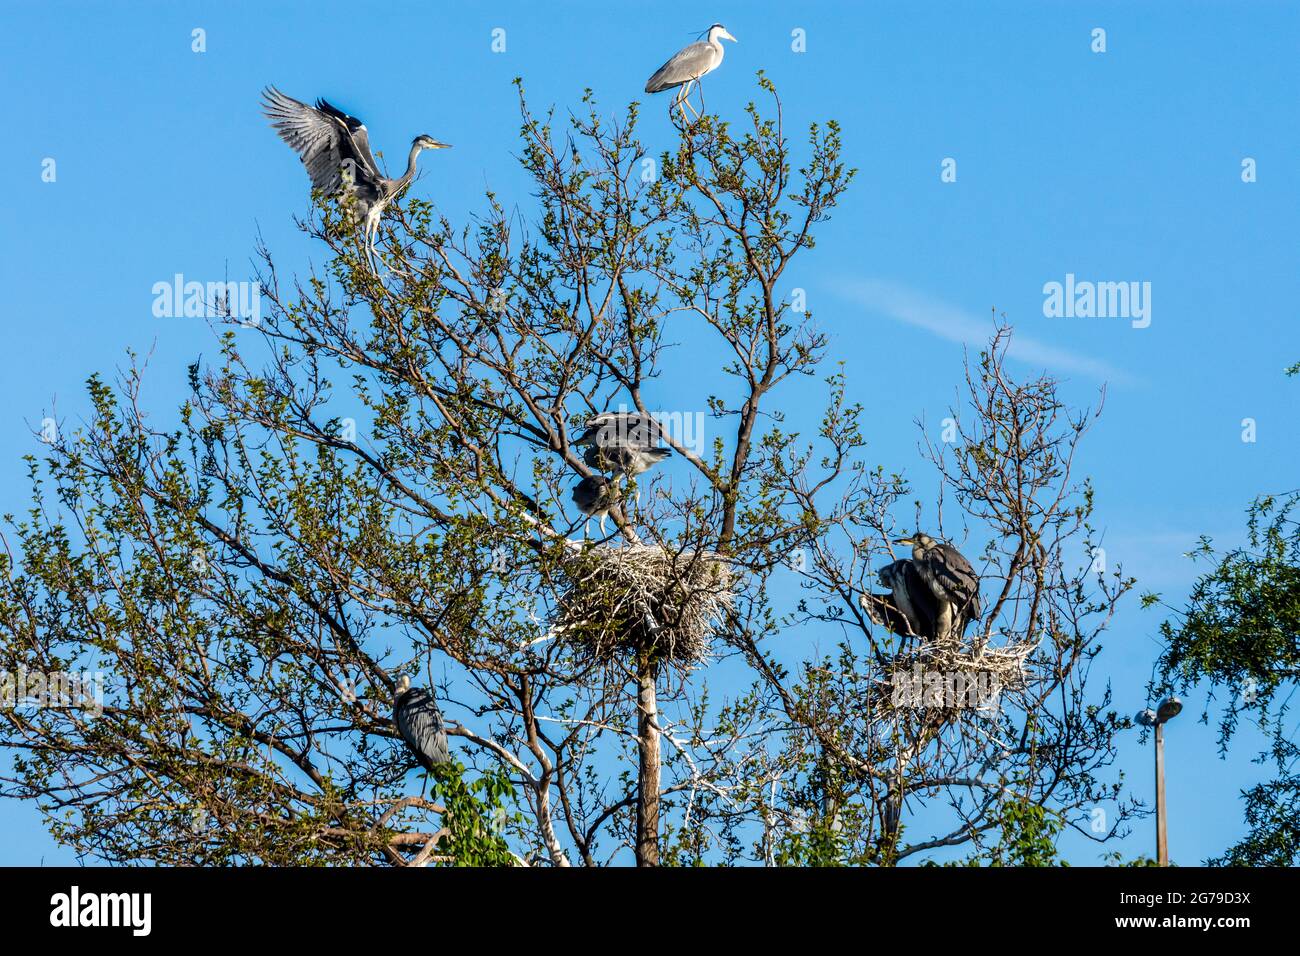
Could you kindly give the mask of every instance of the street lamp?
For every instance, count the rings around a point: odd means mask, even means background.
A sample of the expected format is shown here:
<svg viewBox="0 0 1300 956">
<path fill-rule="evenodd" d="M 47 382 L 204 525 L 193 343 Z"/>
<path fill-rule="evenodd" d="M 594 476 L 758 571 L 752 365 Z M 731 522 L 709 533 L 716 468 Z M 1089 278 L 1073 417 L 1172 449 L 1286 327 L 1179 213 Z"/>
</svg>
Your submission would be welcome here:
<svg viewBox="0 0 1300 956">
<path fill-rule="evenodd" d="M 1146 709 L 1137 715 L 1138 722 L 1144 726 L 1155 727 L 1155 766 L 1157 801 L 1156 811 L 1157 817 L 1157 860 L 1159 866 L 1168 866 L 1165 788 L 1164 778 L 1163 725 L 1181 712 L 1183 705 L 1180 699 L 1175 696 L 1164 699 L 1156 710 Z"/>
</svg>

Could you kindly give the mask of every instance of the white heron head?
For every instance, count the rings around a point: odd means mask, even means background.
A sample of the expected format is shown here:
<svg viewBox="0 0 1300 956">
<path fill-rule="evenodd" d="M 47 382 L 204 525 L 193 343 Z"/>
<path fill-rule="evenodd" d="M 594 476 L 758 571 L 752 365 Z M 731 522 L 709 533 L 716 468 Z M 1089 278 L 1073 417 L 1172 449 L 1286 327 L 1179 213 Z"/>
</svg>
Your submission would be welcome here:
<svg viewBox="0 0 1300 956">
<path fill-rule="evenodd" d="M 409 675 L 402 674 L 398 679 L 395 686 L 394 693 L 395 698 L 406 692 L 410 689 L 411 683 Z"/>
<path fill-rule="evenodd" d="M 422 134 L 414 139 L 413 145 L 423 149 L 441 149 L 450 148 L 450 145 L 439 141 L 428 135 Z"/>
<path fill-rule="evenodd" d="M 729 33 L 723 25 L 719 23 L 715 23 L 709 28 L 708 39 L 710 43 L 715 43 L 722 38 L 734 42 L 738 42 L 734 36 Z"/>
</svg>

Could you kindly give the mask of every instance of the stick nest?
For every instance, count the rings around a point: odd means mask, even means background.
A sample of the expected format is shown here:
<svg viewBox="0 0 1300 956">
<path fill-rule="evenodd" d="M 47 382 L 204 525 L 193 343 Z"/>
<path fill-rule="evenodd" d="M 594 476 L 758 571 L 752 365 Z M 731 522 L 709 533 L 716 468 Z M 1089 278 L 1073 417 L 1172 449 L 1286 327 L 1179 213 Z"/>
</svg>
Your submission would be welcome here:
<svg viewBox="0 0 1300 956">
<path fill-rule="evenodd" d="M 734 602 L 734 573 L 719 555 L 709 552 L 672 552 L 656 546 L 638 544 L 620 547 L 600 546 L 576 554 L 562 565 L 570 583 L 560 600 L 554 631 L 596 660 L 607 661 L 628 653 L 649 652 L 654 659 L 688 667 L 706 660 L 719 620 Z"/>
<path fill-rule="evenodd" d="M 944 712 L 953 717 L 957 711 L 969 711 L 985 702 L 995 708 L 1003 693 L 1022 691 L 1030 682 L 1028 660 L 1038 643 L 1031 640 L 1013 642 L 997 647 L 980 646 L 965 641 L 949 640 L 926 644 L 894 656 L 892 670 L 881 679 L 883 693 L 876 699 L 888 710 L 923 709 L 932 712 Z M 940 675 L 942 690 L 924 679 L 933 674 Z"/>
</svg>

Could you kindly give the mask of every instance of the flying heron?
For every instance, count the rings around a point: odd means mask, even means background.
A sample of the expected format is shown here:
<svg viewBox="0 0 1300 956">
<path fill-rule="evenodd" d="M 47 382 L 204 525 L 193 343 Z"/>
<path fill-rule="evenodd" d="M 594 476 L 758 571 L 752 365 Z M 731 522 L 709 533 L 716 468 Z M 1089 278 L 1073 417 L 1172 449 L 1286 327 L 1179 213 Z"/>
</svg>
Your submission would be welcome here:
<svg viewBox="0 0 1300 956">
<path fill-rule="evenodd" d="M 367 128 L 360 120 L 341 111 L 323 99 L 318 99 L 313 107 L 289 97 L 272 86 L 263 91 L 264 111 L 281 138 L 299 155 L 311 178 L 313 189 L 330 196 L 341 195 L 350 197 L 353 204 L 349 217 L 354 224 L 359 220 L 364 226 L 367 252 L 373 265 L 375 253 L 375 240 L 383 210 L 409 186 L 416 172 L 417 157 L 422 150 L 450 148 L 445 144 L 423 133 L 412 140 L 406 172 L 397 179 L 386 178 L 379 170 L 371 151 Z"/>
<path fill-rule="evenodd" d="M 685 119 L 685 109 L 689 106 L 696 117 L 700 115 L 689 102 L 688 98 L 691 87 L 703 76 L 720 66 L 724 57 L 724 49 L 720 40 L 738 41 L 719 22 L 709 28 L 707 38 L 688 45 L 673 56 L 650 77 L 645 86 L 645 92 L 653 94 L 677 87 L 679 91 L 671 104 L 680 108 Z"/>
<path fill-rule="evenodd" d="M 443 718 L 432 693 L 422 688 L 412 688 L 409 676 L 403 675 L 398 679 L 395 689 L 393 719 L 402 738 L 419 763 L 425 770 L 433 772 L 436 767 L 450 762 L 449 746 Z"/>
<path fill-rule="evenodd" d="M 898 539 L 894 543 L 912 546 L 912 562 L 919 576 L 937 600 L 938 610 L 935 633 L 938 638 L 960 637 L 971 620 L 978 620 L 982 613 L 979 595 L 979 578 L 969 561 L 953 545 L 937 541 L 922 531 L 911 536 Z"/>
<path fill-rule="evenodd" d="M 889 591 L 889 595 L 870 595 L 871 603 L 864 598 L 864 605 L 870 614 L 874 606 L 880 613 L 880 619 L 872 615 L 873 620 L 901 636 L 915 636 L 927 640 L 935 638 L 935 629 L 940 610 L 938 601 L 923 580 L 911 559 L 901 559 L 881 568 L 878 574 L 879 584 Z"/>
<path fill-rule="evenodd" d="M 591 517 L 599 517 L 601 533 L 605 533 L 605 520 L 615 501 L 615 485 L 608 479 L 601 475 L 586 476 L 573 488 L 572 499 L 588 520 L 584 530 L 585 538 Z"/>
</svg>

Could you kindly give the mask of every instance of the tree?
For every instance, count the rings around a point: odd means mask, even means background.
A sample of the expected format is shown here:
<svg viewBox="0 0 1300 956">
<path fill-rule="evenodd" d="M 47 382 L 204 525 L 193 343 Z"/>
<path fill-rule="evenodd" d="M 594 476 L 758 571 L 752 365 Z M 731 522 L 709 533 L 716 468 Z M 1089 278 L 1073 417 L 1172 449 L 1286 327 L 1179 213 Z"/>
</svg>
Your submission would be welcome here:
<svg viewBox="0 0 1300 956">
<path fill-rule="evenodd" d="M 49 708 L 5 715 L 5 743 L 19 750 L 4 793 L 38 801 L 58 839 L 96 857 L 184 862 L 574 863 L 891 862 L 941 847 L 981 842 L 1025 803 L 1071 819 L 1120 793 L 1100 780 L 1123 722 L 1084 689 L 1101 630 L 1130 582 L 1066 547 L 1087 531 L 1092 491 L 1070 479 L 1071 458 L 1087 417 L 1071 417 L 1047 378 L 1019 386 L 1006 375 L 1004 329 L 966 380 L 971 401 L 954 457 L 930 447 L 940 479 L 981 532 L 993 608 L 962 660 L 981 664 L 1015 651 L 1014 705 L 988 717 L 943 708 L 876 712 L 882 682 L 918 654 L 875 627 L 861 607 L 908 485 L 864 464 L 863 409 L 848 400 L 845 374 L 820 372 L 830 341 L 787 292 L 789 269 L 851 183 L 835 122 L 810 126 L 797 168 L 778 97 L 760 74 L 765 110 L 751 103 L 737 129 L 713 114 L 676 127 L 677 142 L 655 159 L 637 137 L 637 107 L 607 121 L 587 96 L 580 116 L 535 115 L 520 90 L 522 162 L 536 201 L 529 213 L 489 192 L 483 212 L 459 228 L 413 197 L 385 220 L 376 272 L 330 202 L 303 228 L 331 253 L 325 271 L 291 279 L 261 250 L 265 321 L 256 329 L 223 329 L 219 362 L 189 369 L 190 396 L 173 427 L 156 428 L 141 407 L 138 366 L 114 386 L 91 379 L 92 416 L 30 463 L 32 508 L 11 523 L 0 578 L 4 661 L 12 670 L 103 669 L 110 682 L 103 717 Z M 568 502 L 573 481 L 593 474 L 572 437 L 591 414 L 621 407 L 658 419 L 678 463 L 620 485 L 612 499 L 613 541 L 589 541 Z M 434 685 L 462 763 L 425 798 L 406 793 L 407 758 L 388 719 L 392 687 L 403 672 Z M 908 813 L 943 792 L 956 816 L 937 835 L 903 841 Z M 827 387 L 823 414 L 785 428 L 794 383 L 820 376 Z M 815 626 L 842 637 L 838 654 L 822 659 L 790 645 Z M 1096 839 L 1115 834 L 1130 809 L 1122 803 Z M 795 580 L 808 592 L 787 604 Z"/>
<path fill-rule="evenodd" d="M 1248 513 L 1246 546 L 1219 554 L 1204 537 L 1196 554 L 1215 561 L 1214 567 L 1197 581 L 1185 607 L 1161 625 L 1166 648 L 1159 660 L 1156 694 L 1206 683 L 1211 691 L 1202 715 L 1206 718 L 1217 695 L 1224 694 L 1219 723 L 1219 749 L 1226 752 L 1244 716 L 1271 738 L 1269 747 L 1258 755 L 1258 763 L 1272 763 L 1276 778 L 1243 791 L 1248 836 L 1208 863 L 1212 865 L 1289 866 L 1300 862 L 1300 751 L 1288 723 L 1289 701 L 1300 681 L 1300 524 L 1296 519 L 1300 493 L 1261 497 L 1252 503 Z M 1158 602 L 1158 595 L 1145 596 L 1147 605 Z"/>
</svg>

